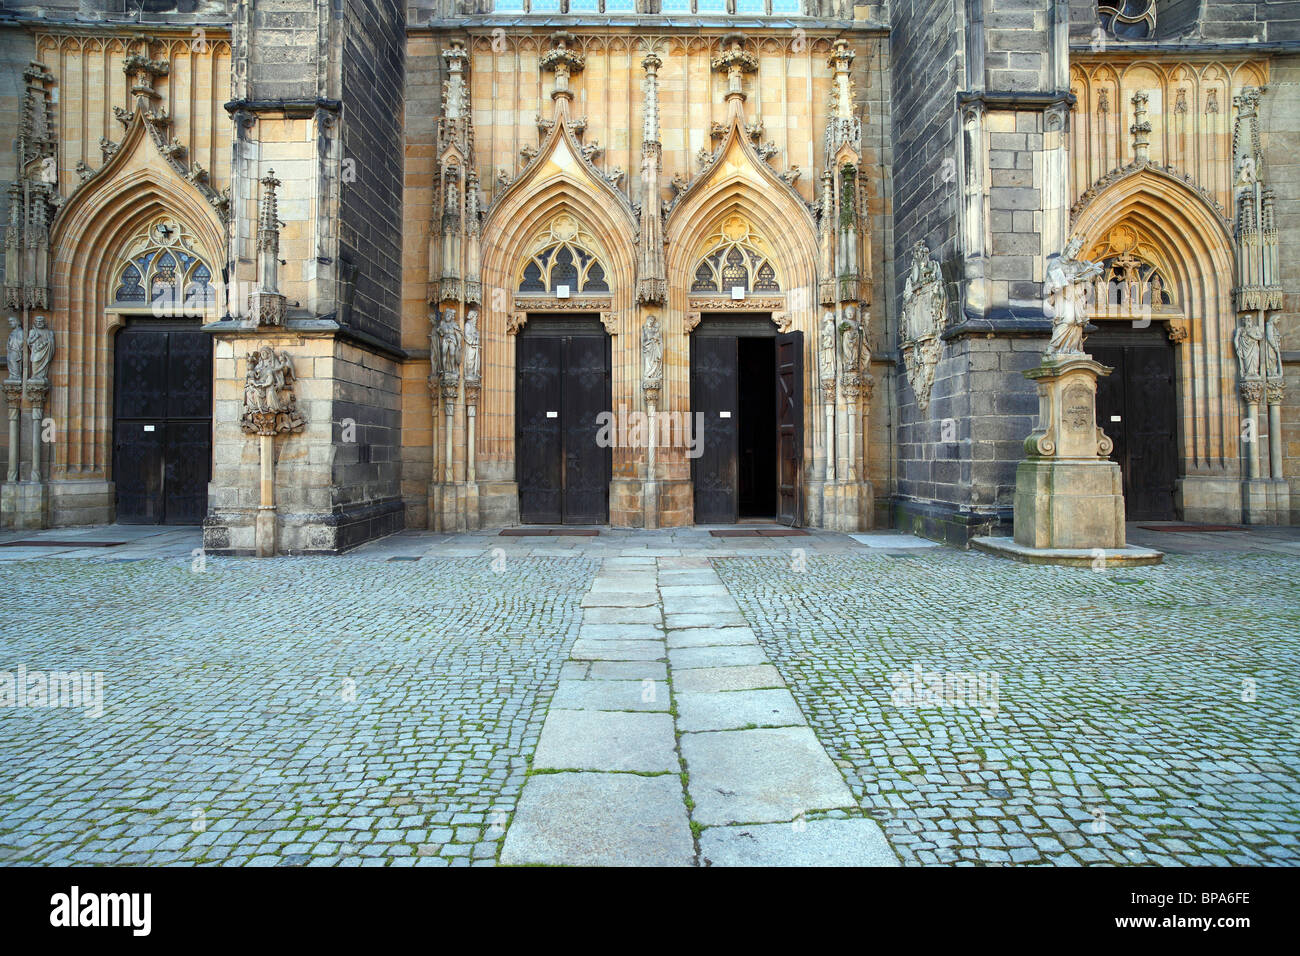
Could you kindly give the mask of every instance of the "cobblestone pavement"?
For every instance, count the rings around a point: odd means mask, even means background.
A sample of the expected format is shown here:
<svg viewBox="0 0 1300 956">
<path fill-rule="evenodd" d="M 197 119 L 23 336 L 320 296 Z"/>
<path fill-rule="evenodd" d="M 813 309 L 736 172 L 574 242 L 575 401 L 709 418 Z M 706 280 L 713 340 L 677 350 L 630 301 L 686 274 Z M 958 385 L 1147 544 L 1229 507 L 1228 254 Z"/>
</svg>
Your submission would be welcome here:
<svg viewBox="0 0 1300 956">
<path fill-rule="evenodd" d="M 185 549 L 179 559 L 27 561 L 0 566 L 0 669 L 103 671 L 103 714 L 96 718 L 77 708 L 0 709 L 0 861 L 57 864 L 209 862 L 228 864 L 467 864 L 495 859 L 562 666 L 576 633 L 577 606 L 596 565 L 580 555 L 515 558 L 497 574 L 482 547 L 478 558 L 378 561 L 321 558 L 209 559 L 198 572 Z"/>
<path fill-rule="evenodd" d="M 735 558 L 714 563 L 816 732 L 906 864 L 948 863 L 1300 864 L 1300 561 L 1275 553 L 1209 553 L 1170 557 L 1164 566 L 1111 572 L 1026 566 L 979 554 L 935 549 L 906 555 L 809 556 L 800 574 L 789 557 Z"/>
<path fill-rule="evenodd" d="M 588 822 L 595 854 L 621 860 L 598 827 L 645 834 L 648 815 L 661 815 L 675 862 L 829 862 L 873 849 L 863 811 L 878 822 L 902 863 L 1300 863 L 1300 608 L 1295 534 L 1236 535 L 1221 548 L 1210 535 L 1149 535 L 1178 545 L 1165 566 L 1111 572 L 1033 567 L 890 534 L 717 539 L 702 528 L 547 538 L 407 533 L 337 558 L 202 559 L 194 531 L 104 528 L 0 536 L 57 546 L 0 547 L 0 669 L 103 671 L 103 715 L 36 706 L 0 709 L 0 863 L 207 863 L 277 865 L 492 865 L 512 833 L 524 861 L 562 862 Z M 848 785 L 847 796 L 785 800 L 795 753 L 832 758 Z M 625 770 L 621 733 L 665 740 L 673 756 L 662 768 Z M 555 858 L 555 832 L 520 825 L 528 794 L 565 829 Z M 646 850 L 620 858 L 641 863 L 664 847 L 650 834 Z M 756 803 L 718 810 L 708 804 L 750 793 Z M 547 723 L 555 744 L 538 747 Z"/>
</svg>

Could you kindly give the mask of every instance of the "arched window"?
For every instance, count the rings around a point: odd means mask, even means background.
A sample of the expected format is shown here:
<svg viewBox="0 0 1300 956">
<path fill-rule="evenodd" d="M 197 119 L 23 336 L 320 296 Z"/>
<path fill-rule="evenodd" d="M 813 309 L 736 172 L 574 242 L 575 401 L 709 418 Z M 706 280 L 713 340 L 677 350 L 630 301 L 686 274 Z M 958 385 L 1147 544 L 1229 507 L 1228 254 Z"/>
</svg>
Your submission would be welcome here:
<svg viewBox="0 0 1300 956">
<path fill-rule="evenodd" d="M 1125 317 L 1134 309 L 1145 307 L 1167 311 L 1177 311 L 1176 288 L 1170 281 L 1172 277 L 1157 246 L 1133 224 L 1121 223 L 1111 229 L 1108 235 L 1093 247 L 1087 258 L 1100 264 L 1103 272 L 1094 282 L 1093 311 L 1101 317 Z"/>
<path fill-rule="evenodd" d="M 1119 39 L 1134 40 L 1153 39 L 1156 31 L 1157 9 L 1156 0 L 1103 0 L 1098 6 L 1102 29 L 1106 30 Z"/>
<path fill-rule="evenodd" d="M 695 269 L 691 293 L 730 293 L 732 289 L 739 288 L 747 292 L 780 292 L 780 285 L 770 261 L 766 243 L 750 229 L 749 225 L 741 216 L 731 216 L 719 231 L 704 243 L 705 252 Z"/>
<path fill-rule="evenodd" d="M 128 244 L 112 294 L 113 304 L 120 307 L 147 307 L 154 310 L 205 310 L 217 304 L 211 268 L 196 250 L 194 240 L 179 223 L 164 217 L 154 221 Z"/>
<path fill-rule="evenodd" d="M 559 294 L 562 288 L 573 294 L 610 293 L 605 267 L 594 250 L 597 242 L 571 216 L 563 215 L 556 218 L 532 243 L 532 250 L 524 261 L 517 291 L 526 294 Z"/>
<path fill-rule="evenodd" d="M 1113 306 L 1169 306 L 1174 305 L 1172 291 L 1168 281 L 1161 273 L 1158 267 L 1129 253 L 1104 259 L 1098 289 L 1105 291 L 1104 303 Z"/>
</svg>

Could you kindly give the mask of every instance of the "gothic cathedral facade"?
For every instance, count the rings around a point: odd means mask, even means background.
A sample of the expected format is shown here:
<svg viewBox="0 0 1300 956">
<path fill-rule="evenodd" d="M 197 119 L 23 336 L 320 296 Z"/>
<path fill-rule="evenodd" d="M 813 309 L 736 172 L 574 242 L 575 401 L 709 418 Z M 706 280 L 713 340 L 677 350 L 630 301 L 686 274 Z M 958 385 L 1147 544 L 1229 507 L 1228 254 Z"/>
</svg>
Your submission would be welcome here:
<svg viewBox="0 0 1300 956">
<path fill-rule="evenodd" d="M 464 531 L 534 524 L 659 528 L 756 520 L 853 532 L 891 526 L 963 546 L 974 536 L 1010 533 L 1016 469 L 1039 412 L 1031 371 L 1052 335 L 1051 265 L 1069 252 L 1090 263 L 1088 351 L 1112 372 L 1099 384 L 1096 419 L 1114 445 L 1130 521 L 1291 525 L 1300 511 L 1300 1 L 1245 4 L 1215 0 L 460 0 L 19 0 L 0 12 L 0 118 L 17 136 L 0 163 L 6 334 L 0 520 L 7 529 L 132 522 L 200 525 L 210 553 L 336 553 L 401 529 Z"/>
</svg>

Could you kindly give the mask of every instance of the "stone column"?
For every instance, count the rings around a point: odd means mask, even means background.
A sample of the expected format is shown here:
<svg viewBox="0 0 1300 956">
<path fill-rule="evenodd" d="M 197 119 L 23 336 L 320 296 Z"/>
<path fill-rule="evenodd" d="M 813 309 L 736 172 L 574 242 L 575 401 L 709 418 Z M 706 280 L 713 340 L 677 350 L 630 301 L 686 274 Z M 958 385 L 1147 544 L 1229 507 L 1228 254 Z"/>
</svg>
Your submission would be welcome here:
<svg viewBox="0 0 1300 956">
<path fill-rule="evenodd" d="M 255 520 L 255 549 L 257 557 L 273 557 L 276 552 L 276 509 L 274 489 L 275 464 L 274 459 L 274 432 L 260 434 L 259 439 L 260 469 L 260 486 L 259 503 Z"/>
<path fill-rule="evenodd" d="M 6 382 L 4 388 L 8 411 L 9 427 L 7 482 L 18 482 L 19 472 L 19 467 L 21 432 L 20 420 L 21 410 L 22 388 L 20 383 Z"/>
<path fill-rule="evenodd" d="M 1284 393 L 1284 389 L 1281 383 L 1270 382 L 1266 387 L 1266 397 L 1269 409 L 1270 473 L 1271 478 L 1276 481 L 1284 481 L 1281 407 Z"/>
</svg>

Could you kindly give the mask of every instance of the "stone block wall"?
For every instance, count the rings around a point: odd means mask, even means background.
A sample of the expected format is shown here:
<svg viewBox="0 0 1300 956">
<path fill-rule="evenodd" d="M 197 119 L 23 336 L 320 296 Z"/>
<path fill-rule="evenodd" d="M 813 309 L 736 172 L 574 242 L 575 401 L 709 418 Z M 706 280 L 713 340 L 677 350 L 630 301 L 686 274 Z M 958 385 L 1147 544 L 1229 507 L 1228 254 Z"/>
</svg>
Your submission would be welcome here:
<svg viewBox="0 0 1300 956">
<path fill-rule="evenodd" d="M 1271 64 L 1268 91 L 1261 103 L 1261 132 L 1266 175 L 1276 194 L 1282 279 L 1285 295 L 1284 308 L 1278 316 L 1287 380 L 1282 414 L 1284 470 L 1291 487 L 1292 523 L 1300 523 L 1300 88 L 1300 56 L 1276 57 Z"/>
<path fill-rule="evenodd" d="M 342 42 L 340 61 L 343 102 L 342 131 L 343 158 L 339 216 L 340 222 L 339 255 L 345 307 L 340 310 L 340 322 L 391 345 L 398 344 L 402 272 L 403 188 L 404 145 L 403 137 L 406 30 L 404 7 L 396 0 L 350 0 L 343 5 Z"/>
</svg>

